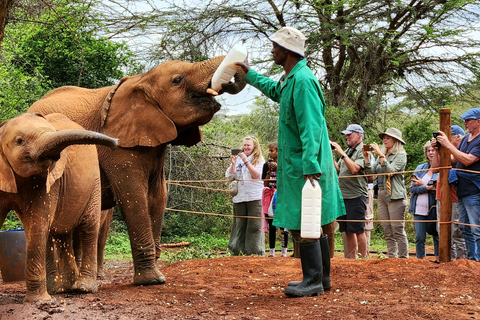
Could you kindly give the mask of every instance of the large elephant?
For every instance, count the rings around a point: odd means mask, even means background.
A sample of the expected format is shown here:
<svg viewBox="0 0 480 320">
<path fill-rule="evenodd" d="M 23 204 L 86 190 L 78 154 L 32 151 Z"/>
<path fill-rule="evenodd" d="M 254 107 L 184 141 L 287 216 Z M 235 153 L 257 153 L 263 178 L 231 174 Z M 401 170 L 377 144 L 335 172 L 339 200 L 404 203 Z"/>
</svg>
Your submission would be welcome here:
<svg viewBox="0 0 480 320">
<path fill-rule="evenodd" d="M 27 113 L 16 117 L 0 125 L 0 227 L 10 210 L 14 210 L 24 226 L 27 240 L 26 267 L 26 281 L 27 291 L 24 302 L 52 299 L 47 291 L 47 261 L 53 264 L 53 253 L 50 249 L 49 235 L 54 240 L 61 274 L 56 289 L 63 291 L 95 292 L 97 288 L 96 280 L 97 256 L 97 241 L 99 229 L 101 205 L 101 189 L 100 174 L 96 146 L 87 144 L 99 144 L 115 148 L 117 140 L 97 132 L 85 130 L 62 114 L 52 114 L 45 117 L 40 115 Z M 72 248 L 74 231 L 78 232 L 82 246 L 83 261 L 79 271 L 76 266 Z"/>
<path fill-rule="evenodd" d="M 155 265 L 160 252 L 160 237 L 167 197 L 164 170 L 164 157 L 167 144 L 191 146 L 200 141 L 202 136 L 199 126 L 208 122 L 221 107 L 214 97 L 215 92 L 209 91 L 211 78 L 225 56 L 221 56 L 202 62 L 192 63 L 177 61 L 168 61 L 143 74 L 123 78 L 118 85 L 97 89 L 88 89 L 76 87 L 63 87 L 54 90 L 32 105 L 29 111 L 45 114 L 57 112 L 64 114 L 87 129 L 97 131 L 119 139 L 119 148 L 113 151 L 100 147 L 98 151 L 102 177 L 102 209 L 107 209 L 118 204 L 126 222 L 131 244 L 134 267 L 134 284 L 139 285 L 161 284 L 165 282 L 165 278 Z M 244 72 L 238 67 L 234 82 L 223 84 L 219 93 L 227 92 L 233 94 L 240 92 L 246 85 Z"/>
</svg>

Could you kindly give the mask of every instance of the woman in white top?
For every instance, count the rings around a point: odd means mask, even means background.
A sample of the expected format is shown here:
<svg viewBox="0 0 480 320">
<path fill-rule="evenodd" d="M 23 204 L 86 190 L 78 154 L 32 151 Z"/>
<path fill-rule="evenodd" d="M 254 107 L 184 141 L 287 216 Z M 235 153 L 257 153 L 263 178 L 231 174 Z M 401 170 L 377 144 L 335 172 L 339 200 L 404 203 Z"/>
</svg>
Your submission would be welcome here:
<svg viewBox="0 0 480 320">
<path fill-rule="evenodd" d="M 414 217 L 415 222 L 416 252 L 416 257 L 420 259 L 424 258 L 426 254 L 425 250 L 426 234 L 432 235 L 434 244 L 434 254 L 438 262 L 438 255 L 439 239 L 435 222 L 424 222 L 428 220 L 436 220 L 436 202 L 435 198 L 436 182 L 438 177 L 438 173 L 433 173 L 431 166 L 431 162 L 435 156 L 435 150 L 432 146 L 429 140 L 424 146 L 424 152 L 428 162 L 421 164 L 417 166 L 415 174 L 411 176 L 412 183 L 410 188 L 411 196 L 409 211 Z M 418 170 L 428 170 L 426 171 L 416 171 Z"/>
<path fill-rule="evenodd" d="M 263 166 L 265 162 L 261 150 L 258 140 L 253 136 L 248 136 L 244 138 L 242 151 L 237 155 L 231 155 L 231 164 L 227 170 L 225 176 L 231 180 L 238 180 L 238 193 L 232 198 L 233 202 L 234 218 L 229 243 L 227 248 L 232 251 L 234 255 L 244 254 L 249 255 L 255 254 L 263 257 L 265 253 L 264 246 L 264 235 L 262 231 L 262 207 L 261 198 L 264 185 L 261 179 Z"/>
</svg>

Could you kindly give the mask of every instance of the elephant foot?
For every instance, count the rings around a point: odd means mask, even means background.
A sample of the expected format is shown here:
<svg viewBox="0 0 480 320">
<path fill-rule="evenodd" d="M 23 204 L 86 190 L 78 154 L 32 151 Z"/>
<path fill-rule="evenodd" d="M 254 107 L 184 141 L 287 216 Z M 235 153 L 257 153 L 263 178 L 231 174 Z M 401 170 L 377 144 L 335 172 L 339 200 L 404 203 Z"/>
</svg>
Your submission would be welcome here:
<svg viewBox="0 0 480 320">
<path fill-rule="evenodd" d="M 151 268 L 153 269 L 139 270 L 141 271 L 135 271 L 134 280 L 134 284 L 138 286 L 141 285 L 155 285 L 164 284 L 166 281 L 165 276 L 159 271 L 155 268 Z"/>
<path fill-rule="evenodd" d="M 39 301 L 43 301 L 54 302 L 57 300 L 46 292 L 40 293 L 29 293 L 28 291 L 23 301 L 23 303 L 31 303 Z"/>
<path fill-rule="evenodd" d="M 97 271 L 97 279 L 104 279 L 105 277 L 105 270 L 104 272 L 103 268 L 98 268 Z"/>
<path fill-rule="evenodd" d="M 72 287 L 72 290 L 76 292 L 83 293 L 94 293 L 98 291 L 98 286 L 96 282 L 95 278 L 84 277 L 80 277 L 75 283 Z"/>
</svg>

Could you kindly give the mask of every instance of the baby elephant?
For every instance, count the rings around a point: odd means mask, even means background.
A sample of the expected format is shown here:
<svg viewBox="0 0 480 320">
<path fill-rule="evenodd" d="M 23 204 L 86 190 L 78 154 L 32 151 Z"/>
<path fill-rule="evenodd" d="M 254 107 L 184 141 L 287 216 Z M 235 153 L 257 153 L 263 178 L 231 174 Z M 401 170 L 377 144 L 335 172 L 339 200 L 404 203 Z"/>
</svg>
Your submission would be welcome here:
<svg viewBox="0 0 480 320">
<path fill-rule="evenodd" d="M 45 117 L 38 114 L 27 113 L 0 124 L 0 227 L 10 210 L 14 210 L 24 226 L 27 240 L 26 269 L 26 281 L 27 291 L 24 303 L 52 299 L 47 290 L 47 267 L 51 275 L 54 250 L 57 254 L 55 262 L 61 271 L 54 281 L 49 281 L 49 288 L 56 286 L 55 290 L 62 291 L 96 292 L 97 248 L 101 206 L 101 190 L 99 166 L 95 144 L 116 148 L 117 140 L 96 132 L 88 131 L 61 114 L 52 114 Z M 82 263 L 78 269 L 75 263 L 73 248 L 73 232 L 78 234 L 81 244 Z M 50 244 L 49 235 L 53 239 L 55 250 Z"/>
</svg>

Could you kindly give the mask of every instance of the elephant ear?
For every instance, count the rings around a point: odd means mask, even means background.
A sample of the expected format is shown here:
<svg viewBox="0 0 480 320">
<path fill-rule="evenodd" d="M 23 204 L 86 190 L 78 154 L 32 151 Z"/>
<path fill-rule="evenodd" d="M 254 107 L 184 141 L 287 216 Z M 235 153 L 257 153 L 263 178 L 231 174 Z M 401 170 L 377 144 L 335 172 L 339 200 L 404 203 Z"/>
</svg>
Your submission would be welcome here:
<svg viewBox="0 0 480 320">
<path fill-rule="evenodd" d="M 107 95 L 106 103 L 103 104 L 101 112 L 102 118 L 102 125 L 101 132 L 115 138 L 119 139 L 118 145 L 122 147 L 129 147 L 142 146 L 153 147 L 170 142 L 177 137 L 177 130 L 173 121 L 166 116 L 156 103 L 151 100 L 143 87 L 136 85 L 135 77 L 127 77 L 122 79 L 117 89 L 115 88 L 108 94 L 113 96 L 110 104 Z"/>
<path fill-rule="evenodd" d="M 0 191 L 11 193 L 18 193 L 17 188 L 16 181 L 13 169 L 10 165 L 3 152 L 3 151 L 0 145 Z M 7 121 L 0 123 L 0 136 L 2 135 L 4 130 L 3 128 Z M 1 141 L 1 136 L 0 139 Z"/>
<path fill-rule="evenodd" d="M 68 160 L 67 153 L 67 149 L 64 149 L 60 154 L 60 159 L 54 162 L 52 166 L 49 170 L 47 177 L 46 185 L 46 189 L 47 195 L 50 191 L 50 189 L 53 184 L 62 176 L 66 165 Z"/>
<path fill-rule="evenodd" d="M 15 176 L 13 170 L 4 155 L 2 151 L 0 149 L 0 191 L 6 192 L 9 193 L 17 193 L 17 188 Z"/>
<path fill-rule="evenodd" d="M 193 127 L 180 132 L 178 134 L 177 138 L 172 141 L 171 144 L 174 145 L 183 145 L 189 147 L 194 145 L 203 140 L 203 135 L 201 130 L 200 127 Z"/>
</svg>

